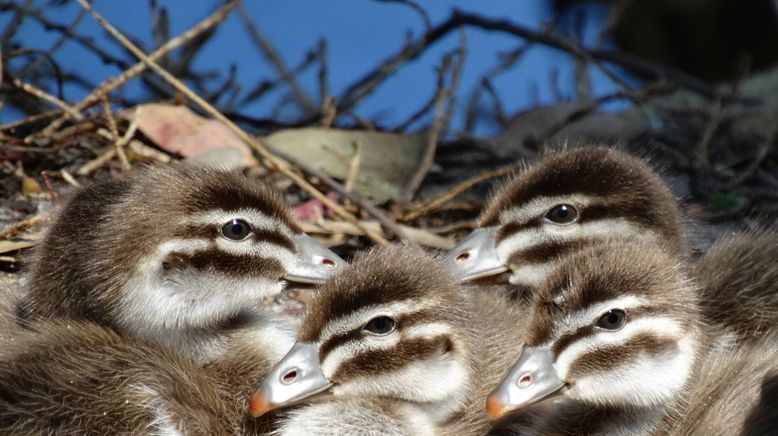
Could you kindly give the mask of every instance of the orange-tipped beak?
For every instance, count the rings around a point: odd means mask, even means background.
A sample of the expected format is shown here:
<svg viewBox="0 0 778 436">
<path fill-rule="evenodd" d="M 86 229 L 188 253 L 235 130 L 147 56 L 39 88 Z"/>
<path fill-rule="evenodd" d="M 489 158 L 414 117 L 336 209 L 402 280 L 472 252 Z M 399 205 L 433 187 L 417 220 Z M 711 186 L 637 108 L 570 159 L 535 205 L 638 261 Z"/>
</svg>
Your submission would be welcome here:
<svg viewBox="0 0 778 436">
<path fill-rule="evenodd" d="M 272 407 L 263 394 L 259 390 L 253 393 L 249 401 L 249 413 L 254 417 L 258 417 L 272 410 Z"/>
<path fill-rule="evenodd" d="M 486 402 L 486 412 L 489 418 L 493 420 L 496 420 L 500 418 L 510 411 L 510 410 L 497 395 L 488 395 Z"/>
</svg>

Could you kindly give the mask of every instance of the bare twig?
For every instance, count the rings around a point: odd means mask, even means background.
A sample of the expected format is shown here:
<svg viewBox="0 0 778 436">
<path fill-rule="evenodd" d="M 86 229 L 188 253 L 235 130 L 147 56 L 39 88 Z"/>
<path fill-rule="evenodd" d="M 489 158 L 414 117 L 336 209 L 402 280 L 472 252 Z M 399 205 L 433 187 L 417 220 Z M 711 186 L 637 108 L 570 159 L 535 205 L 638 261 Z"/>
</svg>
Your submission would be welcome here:
<svg viewBox="0 0 778 436">
<path fill-rule="evenodd" d="M 362 145 L 360 141 L 356 140 L 353 143 L 354 153 L 352 158 L 350 159 L 349 164 L 348 172 L 344 182 L 344 189 L 349 192 L 352 192 L 354 183 L 360 171 L 362 163 Z"/>
<path fill-rule="evenodd" d="M 275 153 L 296 166 L 303 171 L 320 180 L 343 197 L 348 199 L 362 209 L 368 214 L 373 217 L 400 240 L 404 241 L 408 240 L 401 228 L 390 218 L 364 198 L 353 192 L 346 190 L 344 186 L 333 179 L 326 174 L 303 162 L 297 160 L 277 150 L 273 150 Z"/>
<path fill-rule="evenodd" d="M 75 119 L 80 120 L 84 118 L 79 113 L 74 111 L 64 102 L 58 98 L 32 85 L 25 83 L 18 79 L 13 79 L 12 82 L 15 86 L 36 97 L 52 104 L 61 110 L 67 113 Z"/>
<path fill-rule="evenodd" d="M 101 98 L 104 114 L 107 119 L 109 128 L 116 151 L 118 157 L 124 172 L 127 173 L 131 171 L 130 165 L 121 143 L 118 127 L 112 111 L 107 97 L 104 94 Z"/>
<path fill-rule="evenodd" d="M 449 18 L 418 39 L 404 46 L 394 55 L 381 62 L 378 66 L 351 85 L 338 99 L 338 108 L 340 112 L 351 109 L 369 95 L 382 83 L 384 79 L 393 73 L 404 63 L 415 59 L 423 53 L 425 49 L 444 37 L 451 31 L 462 26 L 472 26 L 486 30 L 508 33 L 530 41 L 568 52 L 588 55 L 593 59 L 616 64 L 650 80 L 669 79 L 701 95 L 711 98 L 723 98 L 722 93 L 715 87 L 674 67 L 655 63 L 616 49 L 589 49 L 569 40 L 562 39 L 547 32 L 538 32 L 506 20 L 493 19 L 461 11 L 456 9 Z M 742 99 L 738 100 L 752 102 L 753 99 Z"/>
<path fill-rule="evenodd" d="M 0 231 L 0 240 L 6 240 L 17 235 L 22 232 L 41 223 L 42 223 L 49 219 L 49 215 L 37 215 L 26 219 L 9 226 Z"/>
<path fill-rule="evenodd" d="M 308 113 L 313 113 L 317 110 L 316 106 L 306 92 L 286 65 L 281 56 L 266 37 L 262 34 L 243 7 L 239 7 L 239 13 L 240 17 L 252 38 L 262 53 L 270 62 L 276 70 L 280 77 L 288 83 L 291 91 L 296 101 L 303 110 Z"/>
<path fill-rule="evenodd" d="M 438 70 L 437 89 L 435 99 L 433 120 L 427 134 L 427 145 L 419 166 L 423 168 L 429 168 L 432 163 L 437 146 L 438 140 L 446 130 L 453 110 L 455 96 L 455 92 L 464 63 L 466 44 L 464 32 L 460 32 L 460 45 L 454 53 L 444 56 L 442 63 Z M 408 183 L 408 192 L 415 192 L 421 184 L 426 175 L 426 171 L 418 171 Z M 450 88 L 446 87 L 446 75 L 451 71 Z"/>
<path fill-rule="evenodd" d="M 327 99 L 331 98 L 329 87 L 329 82 L 328 78 L 329 74 L 327 60 L 327 42 L 325 38 L 320 38 L 316 55 L 319 65 L 318 79 L 319 85 L 319 97 L 323 108 L 322 110 L 324 116 L 324 106 Z"/>
<path fill-rule="evenodd" d="M 162 58 L 171 51 L 190 41 L 200 34 L 212 28 L 226 19 L 230 11 L 236 7 L 240 0 L 229 0 L 205 19 L 171 40 L 148 56 L 151 60 L 156 60 Z M 79 113 L 99 102 L 100 96 L 105 95 L 118 88 L 134 77 L 138 75 L 146 69 L 146 63 L 139 62 L 126 70 L 119 76 L 106 80 L 97 87 L 79 103 L 73 106 L 73 111 Z M 45 138 L 60 128 L 67 119 L 59 118 L 53 122 L 41 132 L 41 136 Z"/>
<path fill-rule="evenodd" d="M 101 15 L 96 12 L 86 0 L 77 0 L 79 4 L 89 12 L 98 22 L 107 31 L 134 55 L 144 62 L 167 82 L 209 114 L 222 123 L 248 145 L 258 154 L 269 162 L 298 186 L 320 201 L 338 215 L 355 225 L 359 227 L 359 221 L 353 215 L 331 200 L 303 178 L 290 169 L 287 163 L 278 158 L 256 140 L 249 135 L 198 95 L 194 93 L 184 84 L 160 66 L 104 19 Z M 384 245 L 388 242 L 379 234 L 369 229 L 364 229 L 366 234 L 377 243 Z"/>
<path fill-rule="evenodd" d="M 426 11 L 417 3 L 411 0 L 377 0 L 386 3 L 398 3 L 406 5 L 413 9 L 416 13 L 417 12 L 422 19 L 425 28 L 425 32 L 429 32 L 432 28 L 432 23 L 430 18 Z"/>
<path fill-rule="evenodd" d="M 456 243 L 455 239 L 442 237 L 430 230 L 416 228 L 402 225 L 398 225 L 397 228 L 406 235 L 404 241 L 444 250 L 448 250 L 454 247 Z M 301 226 L 304 232 L 314 234 L 340 234 L 363 235 L 364 231 L 350 223 L 323 219 L 316 222 L 302 222 Z M 380 223 L 376 221 L 360 221 L 361 226 L 375 231 L 380 231 Z"/>
<path fill-rule="evenodd" d="M 458 184 L 451 189 L 443 193 L 439 196 L 422 204 L 407 212 L 402 216 L 401 221 L 406 222 L 412 221 L 422 216 L 427 215 L 439 209 L 473 186 L 484 181 L 509 174 L 521 167 L 521 164 L 516 164 L 483 173 L 475 177 Z"/>
</svg>

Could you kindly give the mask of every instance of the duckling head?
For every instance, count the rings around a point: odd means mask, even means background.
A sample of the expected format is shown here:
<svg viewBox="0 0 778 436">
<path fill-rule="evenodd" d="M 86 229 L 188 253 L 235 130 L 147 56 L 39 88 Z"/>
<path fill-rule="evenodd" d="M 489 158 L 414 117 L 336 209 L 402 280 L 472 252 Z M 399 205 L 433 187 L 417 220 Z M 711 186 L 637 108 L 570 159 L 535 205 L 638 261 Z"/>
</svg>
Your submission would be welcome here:
<svg viewBox="0 0 778 436">
<path fill-rule="evenodd" d="M 335 277 L 321 288 L 310 303 L 302 321 L 297 343 L 282 361 L 276 365 L 252 397 L 250 410 L 253 415 L 259 415 L 276 408 L 303 401 L 308 401 L 324 392 L 337 397 L 377 396 L 422 403 L 446 403 L 438 412 L 443 416 L 457 405 L 448 403 L 451 398 L 459 399 L 468 381 L 468 348 L 469 334 L 461 325 L 469 322 L 467 313 L 460 308 L 462 292 L 460 287 L 440 264 L 417 249 L 397 246 L 374 249 L 361 257 L 348 269 Z"/>
<path fill-rule="evenodd" d="M 644 161 L 616 150 L 602 147 L 588 147 L 554 152 L 504 185 L 479 217 L 479 228 L 452 250 L 444 261 L 454 276 L 463 281 L 496 275 L 508 271 L 510 283 L 535 289 L 545 280 L 559 262 L 559 258 L 601 241 L 616 238 L 629 238 L 658 241 L 673 253 L 683 253 L 686 249 L 682 218 L 671 192 L 662 180 Z"/>
<path fill-rule="evenodd" d="M 522 355 L 487 399 L 487 412 L 493 419 L 557 395 L 589 405 L 629 409 L 658 407 L 673 403 L 684 387 L 692 371 L 700 341 L 699 315 L 695 289 L 673 257 L 654 244 L 623 241 L 614 242 L 584 250 L 565 260 L 534 297 Z"/>
</svg>

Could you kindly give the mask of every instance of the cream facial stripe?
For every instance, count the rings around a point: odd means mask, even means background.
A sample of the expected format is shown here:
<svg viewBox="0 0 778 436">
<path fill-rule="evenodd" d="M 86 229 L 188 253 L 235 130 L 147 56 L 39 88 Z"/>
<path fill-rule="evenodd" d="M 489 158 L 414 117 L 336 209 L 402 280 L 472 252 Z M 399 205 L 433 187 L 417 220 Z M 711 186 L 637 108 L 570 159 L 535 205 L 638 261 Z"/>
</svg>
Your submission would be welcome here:
<svg viewBox="0 0 778 436">
<path fill-rule="evenodd" d="M 345 333 L 361 327 L 368 321 L 374 317 L 384 315 L 392 317 L 397 317 L 402 315 L 436 307 L 438 300 L 423 300 L 409 299 L 381 305 L 373 305 L 364 307 L 343 317 L 332 320 L 325 326 L 319 336 L 319 343 L 325 343 L 335 335 Z"/>
<path fill-rule="evenodd" d="M 505 224 L 512 222 L 521 223 L 526 223 L 546 214 L 551 207 L 560 204 L 568 204 L 580 209 L 596 201 L 596 198 L 580 195 L 566 195 L 564 196 L 542 196 L 534 198 L 520 207 L 515 207 L 507 209 L 501 212 L 499 216 L 500 223 Z"/>
<path fill-rule="evenodd" d="M 242 219 L 248 222 L 255 228 L 268 231 L 276 231 L 285 236 L 291 239 L 295 236 L 289 228 L 282 222 L 274 218 L 268 216 L 254 209 L 248 208 L 233 211 L 215 210 L 196 214 L 190 218 L 182 220 L 184 224 L 202 225 L 223 224 L 228 222 L 233 219 Z"/>
<path fill-rule="evenodd" d="M 597 334 L 580 338 L 561 351 L 555 363 L 555 367 L 561 376 L 566 376 L 571 366 L 580 356 L 604 347 L 626 346 L 630 340 L 640 335 L 649 335 L 657 337 L 668 337 L 674 339 L 679 339 L 684 335 L 683 327 L 675 319 L 659 316 L 657 317 L 647 317 L 628 321 L 622 329 L 615 331 L 603 331 Z"/>
</svg>

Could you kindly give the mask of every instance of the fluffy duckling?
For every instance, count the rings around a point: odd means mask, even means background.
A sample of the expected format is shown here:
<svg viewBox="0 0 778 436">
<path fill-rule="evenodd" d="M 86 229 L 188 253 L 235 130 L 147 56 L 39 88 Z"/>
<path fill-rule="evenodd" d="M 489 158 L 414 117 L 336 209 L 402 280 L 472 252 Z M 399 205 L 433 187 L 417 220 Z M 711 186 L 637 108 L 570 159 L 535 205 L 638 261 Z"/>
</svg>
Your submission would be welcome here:
<svg viewBox="0 0 778 436">
<path fill-rule="evenodd" d="M 728 234 L 719 240 L 695 263 L 693 272 L 703 285 L 701 292 L 701 306 L 705 318 L 735 333 L 740 341 L 748 341 L 757 339 L 775 326 L 778 319 L 778 227 L 760 224 L 753 228 Z"/>
<path fill-rule="evenodd" d="M 262 300 L 280 294 L 288 281 L 321 282 L 345 262 L 303 234 L 291 216 L 282 198 L 262 183 L 237 173 L 179 165 L 146 170 L 134 179 L 93 185 L 79 192 L 62 211 L 38 250 L 29 279 L 27 298 L 19 306 L 20 318 L 33 320 L 59 317 L 89 319 L 124 334 L 154 341 L 181 351 L 200 362 L 209 363 L 223 356 L 231 335 L 247 329 L 266 330 L 264 347 L 283 355 L 293 343 L 294 329 L 288 320 L 273 316 L 262 304 Z"/>
<path fill-rule="evenodd" d="M 47 319 L 89 320 L 124 335 L 164 345 L 196 361 L 224 380 L 232 381 L 233 407 L 243 411 L 254 380 L 261 377 L 293 346 L 298 319 L 271 311 L 264 301 L 279 294 L 289 282 L 321 283 L 346 263 L 302 233 L 281 196 L 259 181 L 234 172 L 178 165 L 146 170 L 132 179 L 92 185 L 76 194 L 59 215 L 39 249 L 30 275 L 26 299 L 18 306 L 19 319 L 31 325 Z"/>
<path fill-rule="evenodd" d="M 451 251 L 444 261 L 454 276 L 465 281 L 509 272 L 509 280 L 517 289 L 530 291 L 541 285 L 562 257 L 604 240 L 622 237 L 661 242 L 671 253 L 684 253 L 689 249 L 684 229 L 684 221 L 674 198 L 668 187 L 646 162 L 614 149 L 602 147 L 584 147 L 551 153 L 504 185 L 484 210 L 478 221 L 480 227 Z"/>
<path fill-rule="evenodd" d="M 205 370 L 190 359 L 168 348 L 134 338 L 119 335 L 114 331 L 87 321 L 46 322 L 10 338 L 3 338 L 0 356 L 0 434 L 228 434 L 236 431 L 230 416 L 235 413 L 226 408 L 217 381 L 212 379 Z"/>
<path fill-rule="evenodd" d="M 322 424 L 347 433 L 354 422 L 369 423 L 354 433 L 431 435 L 436 434 L 484 434 L 490 424 L 481 407 L 491 380 L 497 380 L 504 369 L 519 353 L 510 343 L 519 337 L 521 321 L 507 297 L 499 293 L 475 293 L 456 283 L 438 262 L 413 247 L 396 246 L 370 250 L 352 265 L 320 288 L 310 303 L 303 318 L 297 342 L 283 360 L 274 367 L 250 401 L 251 414 L 260 415 L 274 409 L 327 397 L 329 402 L 306 405 L 291 414 L 291 418 L 282 423 L 279 434 L 291 435 L 302 429 L 311 434 L 323 434 L 327 430 L 315 429 L 323 413 L 343 412 Z M 343 401 L 364 405 L 354 410 Z M 346 428 L 337 427 L 345 420 Z"/>
<path fill-rule="evenodd" d="M 752 414 L 762 411 L 774 416 L 778 398 L 762 398 L 768 404 L 759 406 L 762 384 L 778 373 L 778 343 L 773 336 L 763 338 L 763 342 L 746 346 L 723 339 L 705 327 L 699 306 L 698 288 L 675 258 L 652 243 L 621 240 L 586 249 L 565 259 L 534 297 L 523 340 L 525 344 L 521 357 L 487 399 L 487 411 L 492 418 L 499 418 L 516 410 L 529 408 L 529 412 L 511 415 L 505 428 L 520 434 L 677 434 L 701 433 L 702 428 L 715 428 L 717 434 L 741 434 Z M 537 402 L 543 413 L 530 414 Z M 685 427 L 689 432 L 675 433 Z M 712 411 L 728 411 L 717 415 Z"/>
</svg>

